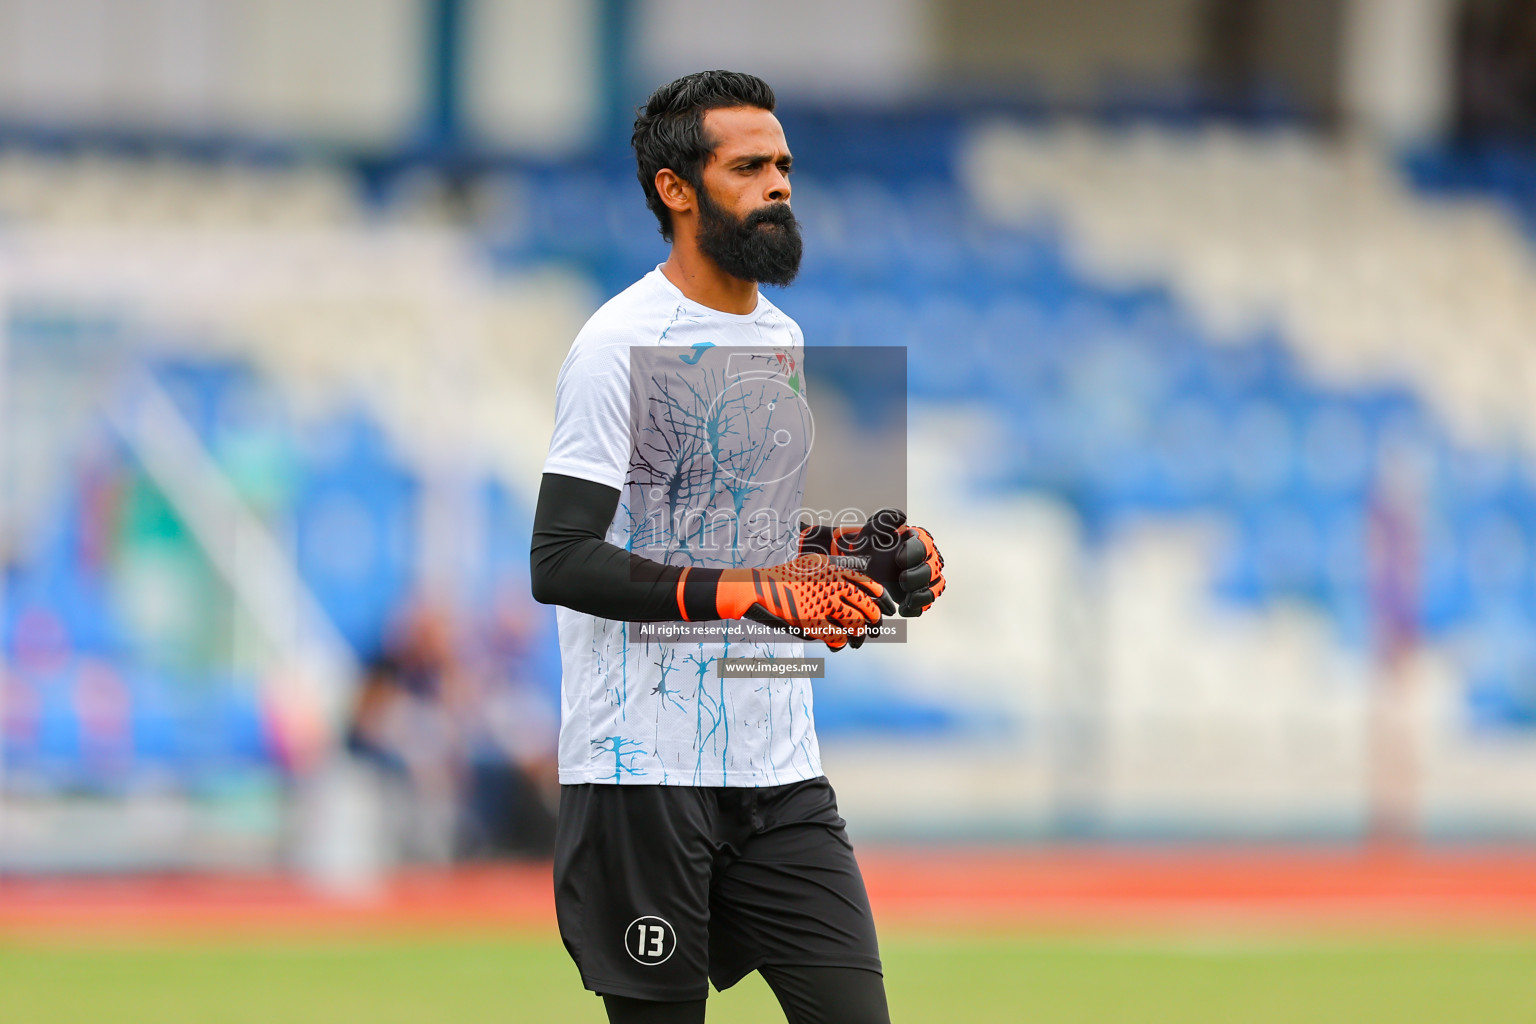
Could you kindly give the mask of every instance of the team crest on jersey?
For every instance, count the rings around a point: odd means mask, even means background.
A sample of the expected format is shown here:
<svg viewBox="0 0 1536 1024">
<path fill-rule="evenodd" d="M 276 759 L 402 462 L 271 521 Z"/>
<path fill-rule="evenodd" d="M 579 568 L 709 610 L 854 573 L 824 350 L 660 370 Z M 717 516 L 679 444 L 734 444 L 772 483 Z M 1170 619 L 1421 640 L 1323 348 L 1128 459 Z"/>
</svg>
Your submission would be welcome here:
<svg viewBox="0 0 1536 1024">
<path fill-rule="evenodd" d="M 675 931 L 669 922 L 657 916 L 647 915 L 638 918 L 627 926 L 624 937 L 625 948 L 632 959 L 641 964 L 649 966 L 659 965 L 668 960 L 676 948 L 677 940 Z"/>
</svg>

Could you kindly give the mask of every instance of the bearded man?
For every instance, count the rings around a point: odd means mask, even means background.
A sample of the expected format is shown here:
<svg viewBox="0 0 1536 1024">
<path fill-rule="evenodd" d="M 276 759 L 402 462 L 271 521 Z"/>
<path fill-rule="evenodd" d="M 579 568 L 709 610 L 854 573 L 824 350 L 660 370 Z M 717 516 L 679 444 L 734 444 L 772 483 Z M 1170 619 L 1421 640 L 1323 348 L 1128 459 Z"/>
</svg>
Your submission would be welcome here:
<svg viewBox="0 0 1536 1024">
<path fill-rule="evenodd" d="M 744 656 L 776 669 L 801 663 L 806 640 L 835 651 L 858 647 L 887 614 L 920 615 L 943 591 L 942 559 L 927 532 L 884 509 L 861 528 L 801 527 L 798 518 L 810 441 L 800 328 L 758 291 L 758 284 L 789 285 L 798 271 L 803 243 L 790 203 L 791 155 L 768 84 L 750 75 L 715 70 L 687 76 L 655 90 L 635 122 L 633 140 L 643 194 L 671 248 L 669 259 L 599 309 L 580 332 L 559 374 L 555 424 L 536 511 L 532 550 L 533 595 L 558 609 L 563 668 L 555 890 L 561 936 L 587 988 L 601 995 L 611 1022 L 703 1022 L 709 981 L 722 990 L 757 969 L 794 1023 L 889 1024 L 882 971 L 867 893 L 816 746 L 810 673 L 731 674 Z M 657 624 L 691 624 L 680 640 L 645 631 Z"/>
</svg>

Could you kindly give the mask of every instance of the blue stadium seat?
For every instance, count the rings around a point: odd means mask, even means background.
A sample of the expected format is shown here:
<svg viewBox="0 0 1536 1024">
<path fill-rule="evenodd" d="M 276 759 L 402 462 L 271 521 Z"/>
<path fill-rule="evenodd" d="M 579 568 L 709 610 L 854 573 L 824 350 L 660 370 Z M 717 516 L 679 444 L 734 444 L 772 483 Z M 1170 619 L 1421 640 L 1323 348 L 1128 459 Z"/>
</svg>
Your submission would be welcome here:
<svg viewBox="0 0 1536 1024">
<path fill-rule="evenodd" d="M 347 640 L 363 655 L 378 650 L 391 615 L 399 608 L 415 580 L 415 522 L 418 485 L 414 477 L 391 456 L 377 428 L 359 414 L 334 423 L 312 450 L 316 458 L 296 500 L 294 511 L 297 562 L 301 576 Z"/>
</svg>

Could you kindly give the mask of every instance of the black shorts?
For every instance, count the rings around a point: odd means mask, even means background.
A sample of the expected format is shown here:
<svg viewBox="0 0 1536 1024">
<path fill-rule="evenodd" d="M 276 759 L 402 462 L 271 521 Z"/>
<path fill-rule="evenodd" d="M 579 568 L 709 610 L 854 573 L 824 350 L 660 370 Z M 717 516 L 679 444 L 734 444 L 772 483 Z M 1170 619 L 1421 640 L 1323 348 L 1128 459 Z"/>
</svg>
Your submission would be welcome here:
<svg viewBox="0 0 1536 1024">
<path fill-rule="evenodd" d="M 831 789 L 825 777 L 778 787 L 724 788 L 590 784 L 562 786 L 553 867 L 560 934 L 588 989 L 606 994 L 656 1000 L 693 1000 L 707 997 L 709 980 L 722 991 L 762 965 L 855 967 L 881 971 L 875 932 L 865 887 Z"/>
</svg>

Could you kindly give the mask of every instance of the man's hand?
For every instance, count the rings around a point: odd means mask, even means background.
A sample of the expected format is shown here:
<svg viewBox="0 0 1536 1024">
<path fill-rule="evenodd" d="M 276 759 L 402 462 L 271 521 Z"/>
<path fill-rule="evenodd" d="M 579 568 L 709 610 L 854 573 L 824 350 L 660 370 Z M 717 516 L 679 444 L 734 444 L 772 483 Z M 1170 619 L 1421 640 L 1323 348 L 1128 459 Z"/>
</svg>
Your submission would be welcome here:
<svg viewBox="0 0 1536 1024">
<path fill-rule="evenodd" d="M 921 527 L 904 527 L 905 532 L 902 545 L 897 554 L 897 588 L 900 614 L 904 617 L 917 617 L 927 610 L 946 588 L 946 581 L 943 574 L 944 560 L 929 532 Z"/>
<path fill-rule="evenodd" d="M 906 525 L 906 514 L 898 509 L 886 508 L 878 511 L 860 528 L 836 528 L 809 526 L 802 530 L 802 551 L 820 551 L 831 556 L 833 563 L 857 569 L 885 587 L 898 602 L 900 614 L 905 617 L 920 616 L 943 592 L 947 583 L 942 573 L 944 562 L 930 533 L 925 528 Z"/>
<path fill-rule="evenodd" d="M 711 615 L 723 619 L 748 619 L 781 627 L 801 638 L 823 641 L 831 650 L 862 646 L 867 629 L 880 623 L 884 614 L 896 613 L 897 604 L 884 587 L 862 573 L 835 565 L 823 554 L 803 554 L 787 563 L 761 569 L 715 570 L 713 584 L 702 571 L 699 579 L 690 582 L 691 570 L 679 581 L 680 605 L 687 620 L 689 610 L 700 606 L 698 595 L 689 588 L 713 586 L 713 602 L 704 602 Z"/>
</svg>

